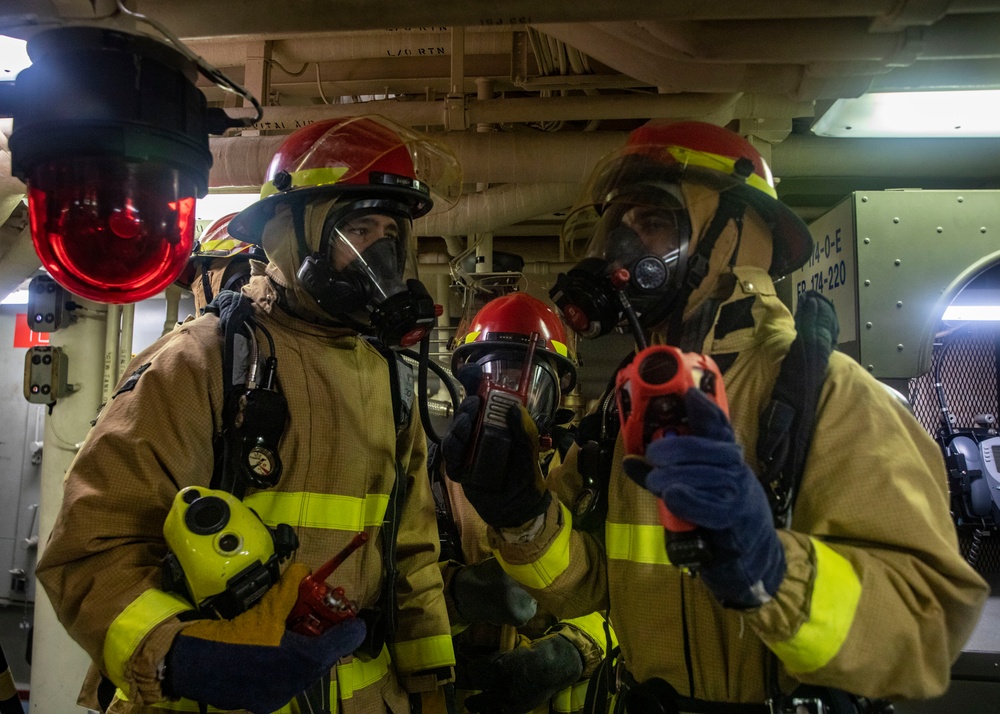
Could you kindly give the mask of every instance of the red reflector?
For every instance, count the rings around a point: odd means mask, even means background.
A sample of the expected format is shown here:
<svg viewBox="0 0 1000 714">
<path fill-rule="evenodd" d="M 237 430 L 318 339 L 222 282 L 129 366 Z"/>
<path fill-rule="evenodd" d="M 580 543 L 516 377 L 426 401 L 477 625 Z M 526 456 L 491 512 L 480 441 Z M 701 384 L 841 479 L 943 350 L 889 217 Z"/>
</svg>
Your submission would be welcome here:
<svg viewBox="0 0 1000 714">
<path fill-rule="evenodd" d="M 76 295 L 100 302 L 132 303 L 154 295 L 173 282 L 184 268 L 193 247 L 195 220 L 195 191 L 193 183 L 177 170 L 154 162 L 138 163 L 115 157 L 78 157 L 51 161 L 36 167 L 29 180 L 29 209 L 33 244 L 43 265 L 57 282 Z"/>
<path fill-rule="evenodd" d="M 432 329 L 428 326 L 422 326 L 413 329 L 406 333 L 400 340 L 400 345 L 403 347 L 408 347 L 420 342 L 423 338 Z"/>
<path fill-rule="evenodd" d="M 586 332 L 590 325 L 590 321 L 586 314 L 577 306 L 573 304 L 569 304 L 562 307 L 562 312 L 567 322 L 573 330 L 582 333 Z"/>
</svg>

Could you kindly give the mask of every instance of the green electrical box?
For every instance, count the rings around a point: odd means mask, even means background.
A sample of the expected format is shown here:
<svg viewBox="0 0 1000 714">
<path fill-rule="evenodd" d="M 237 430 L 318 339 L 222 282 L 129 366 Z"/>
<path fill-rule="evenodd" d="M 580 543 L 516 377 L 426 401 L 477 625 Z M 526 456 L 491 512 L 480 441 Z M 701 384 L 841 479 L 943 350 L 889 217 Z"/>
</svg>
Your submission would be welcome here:
<svg viewBox="0 0 1000 714">
<path fill-rule="evenodd" d="M 834 302 L 840 322 L 840 350 L 854 357 L 878 379 L 904 379 L 919 376 L 930 368 L 934 337 L 946 308 L 971 279 L 1000 261 L 1000 191 L 889 190 L 856 192 L 809 225 L 814 242 L 813 256 L 803 268 L 789 276 L 793 310 L 799 295 L 810 289 L 820 291 Z"/>
</svg>

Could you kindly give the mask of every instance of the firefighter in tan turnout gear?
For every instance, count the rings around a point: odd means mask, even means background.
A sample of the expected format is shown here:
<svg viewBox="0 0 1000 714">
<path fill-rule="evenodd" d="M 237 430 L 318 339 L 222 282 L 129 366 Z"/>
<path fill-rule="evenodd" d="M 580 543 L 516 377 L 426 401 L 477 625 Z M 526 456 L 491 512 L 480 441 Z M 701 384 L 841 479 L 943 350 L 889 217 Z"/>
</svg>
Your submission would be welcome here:
<svg viewBox="0 0 1000 714">
<path fill-rule="evenodd" d="M 434 322 L 435 306 L 413 275 L 411 221 L 430 210 L 434 196 L 456 197 L 461 177 L 452 153 L 423 136 L 373 116 L 315 123 L 289 135 L 273 158 L 260 200 L 232 219 L 228 229 L 235 239 L 263 246 L 269 261 L 243 290 L 244 299 L 223 291 L 207 314 L 183 324 L 136 357 L 87 439 L 67 477 L 64 504 L 37 573 L 63 623 L 96 664 L 81 700 L 112 712 L 179 710 L 380 713 L 444 711 L 454 658 L 439 566 L 434 509 L 426 468 L 425 436 L 405 388 L 406 377 L 390 347 L 417 342 Z M 231 508 L 209 494 L 216 484 L 239 496 L 275 534 L 284 534 L 286 565 L 265 595 L 232 620 L 209 618 L 181 593 L 166 590 L 160 566 L 167 552 L 163 524 L 180 489 L 187 504 L 182 528 L 211 540 L 208 557 L 233 549 L 250 536 L 234 526 L 238 501 Z M 303 579 L 361 533 L 368 538 L 330 577 L 359 612 L 313 638 L 284 627 Z"/>
<path fill-rule="evenodd" d="M 568 714 L 582 710 L 590 677 L 604 657 L 606 647 L 605 620 L 600 612 L 560 621 L 549 612 L 537 610 L 535 601 L 501 567 L 488 548 L 487 526 L 469 503 L 459 485 L 446 479 L 447 505 L 461 550 L 442 568 L 453 628 L 457 662 L 456 683 L 462 705 L 470 712 L 520 712 Z M 515 292 L 488 301 L 472 318 L 453 353 L 451 368 L 461 381 L 469 371 L 485 374 L 492 384 L 508 390 L 517 389 L 523 378 L 526 389 L 526 408 L 536 423 L 541 423 L 548 442 L 559 431 L 551 422 L 560 420 L 556 413 L 563 395 L 573 388 L 576 380 L 576 359 L 557 314 L 542 302 L 525 293 Z M 478 445 L 494 459 L 488 438 Z M 532 350 L 532 335 L 537 335 L 537 342 Z"/>
<path fill-rule="evenodd" d="M 625 323 L 631 305 L 633 321 L 649 339 L 713 357 L 723 376 L 730 418 L 697 387 L 681 395 L 687 433 L 670 431 L 650 440 L 643 457 L 627 457 L 619 435 L 605 485 L 607 513 L 598 529 L 576 527 L 588 504 L 555 498 L 514 450 L 527 451 L 527 441 L 514 442 L 502 484 L 466 487 L 464 492 L 490 526 L 491 543 L 502 566 L 547 608 L 564 618 L 607 609 L 622 648 L 617 665 L 604 681 L 619 688 L 616 706 L 631 712 L 794 712 L 793 690 L 809 711 L 855 712 L 881 698 L 928 698 L 946 690 L 951 665 L 977 622 L 987 586 L 961 558 L 950 515 L 940 451 L 914 418 L 856 362 L 835 351 L 816 381 L 815 425 L 795 492 L 759 480 L 765 468 L 755 450 L 780 367 L 796 336 L 795 321 L 776 296 L 773 281 L 808 261 L 812 243 L 805 225 L 777 199 L 769 169 L 753 146 L 731 131 L 699 122 L 647 125 L 632 132 L 625 147 L 601 161 L 564 227 L 565 240 L 586 239 L 585 260 L 558 281 L 552 295 L 570 325 L 587 337 L 598 337 Z M 701 530 L 711 555 L 689 575 L 668 561 L 659 499 L 672 513 Z M 464 453 L 476 409 L 463 404 L 443 445 L 450 476 L 466 481 Z M 573 449 L 548 480 L 587 486 L 584 449 Z M 512 425 L 524 416 L 511 412 Z"/>
</svg>

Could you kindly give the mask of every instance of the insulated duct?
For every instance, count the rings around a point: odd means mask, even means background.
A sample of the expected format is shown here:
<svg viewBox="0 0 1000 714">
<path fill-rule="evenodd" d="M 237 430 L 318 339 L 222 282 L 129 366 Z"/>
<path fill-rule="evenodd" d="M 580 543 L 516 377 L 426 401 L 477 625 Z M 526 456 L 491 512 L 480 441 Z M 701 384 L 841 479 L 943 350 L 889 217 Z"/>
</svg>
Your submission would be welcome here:
<svg viewBox="0 0 1000 714">
<path fill-rule="evenodd" d="M 462 235 L 492 232 L 493 230 L 568 208 L 575 200 L 580 189 L 580 184 L 557 183 L 553 184 L 508 184 L 488 189 L 480 193 L 465 194 L 457 205 L 449 210 L 436 210 L 414 222 L 414 233 L 419 236 Z"/>
</svg>

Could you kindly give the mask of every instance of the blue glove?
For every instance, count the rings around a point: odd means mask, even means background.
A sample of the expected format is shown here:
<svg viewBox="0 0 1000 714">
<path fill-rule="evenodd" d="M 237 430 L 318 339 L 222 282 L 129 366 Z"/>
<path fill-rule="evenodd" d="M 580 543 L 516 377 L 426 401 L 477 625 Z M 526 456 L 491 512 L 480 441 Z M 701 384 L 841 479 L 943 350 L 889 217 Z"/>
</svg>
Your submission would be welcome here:
<svg viewBox="0 0 1000 714">
<path fill-rule="evenodd" d="M 538 460 L 538 432 L 531 418 L 523 407 L 512 406 L 506 416 L 506 425 L 510 437 L 502 477 L 495 483 L 483 483 L 484 479 L 468 472 L 466 464 L 469 450 L 475 446 L 472 442 L 480 408 L 481 400 L 477 393 L 482 370 L 477 364 L 467 364 L 458 370 L 456 377 L 462 384 L 468 396 L 461 402 L 447 434 L 442 440 L 441 451 L 447 474 L 454 481 L 461 484 L 466 497 L 486 523 L 497 528 L 520 526 L 545 512 L 552 498 L 545 488 Z"/>
<path fill-rule="evenodd" d="M 660 498 L 674 515 L 706 530 L 713 557 L 700 571 L 705 583 L 723 606 L 738 609 L 755 608 L 771 599 L 783 580 L 786 568 L 784 552 L 773 524 L 773 518 L 763 486 L 742 457 L 742 448 L 736 443 L 732 427 L 723 411 L 698 389 L 692 388 L 684 395 L 690 435 L 668 434 L 648 445 L 645 457 L 627 456 L 624 463 L 625 471 L 634 481 Z"/>
<path fill-rule="evenodd" d="M 323 677 L 337 661 L 353 652 L 364 641 L 366 629 L 362 619 L 347 620 L 316 637 L 305 636 L 285 629 L 285 621 L 297 599 L 299 583 L 310 572 L 304 565 L 292 563 L 278 582 L 254 607 L 231 620 L 198 620 L 181 630 L 168 651 L 163 692 L 171 698 L 182 697 L 205 703 L 223 710 L 244 709 L 256 714 L 268 714 L 277 710 Z"/>
</svg>

